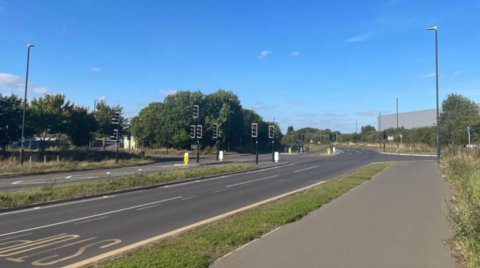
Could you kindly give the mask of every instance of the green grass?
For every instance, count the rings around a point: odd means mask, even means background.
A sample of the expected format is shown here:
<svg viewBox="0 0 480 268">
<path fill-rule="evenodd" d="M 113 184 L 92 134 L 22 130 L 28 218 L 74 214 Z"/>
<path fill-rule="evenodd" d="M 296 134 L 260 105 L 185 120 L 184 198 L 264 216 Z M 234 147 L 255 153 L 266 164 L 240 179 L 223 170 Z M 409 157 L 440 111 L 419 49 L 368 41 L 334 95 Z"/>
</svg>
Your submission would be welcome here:
<svg viewBox="0 0 480 268">
<path fill-rule="evenodd" d="M 114 167 L 119 167 L 132 166 L 144 164 L 154 163 L 155 159 L 133 159 L 125 160 L 119 159 L 119 163 L 115 165 L 115 159 L 96 162 L 84 161 L 52 161 L 44 163 L 42 162 L 34 162 L 30 163 L 26 160 L 22 166 L 18 160 L 10 159 L 0 160 L 0 177 L 3 176 L 19 175 L 36 174 L 53 173 L 73 171 L 98 169 Z"/>
<path fill-rule="evenodd" d="M 309 152 L 316 152 L 321 151 L 329 147 L 329 145 L 327 144 L 306 144 L 303 146 L 308 147 L 309 147 Z"/>
<path fill-rule="evenodd" d="M 480 267 L 480 150 L 476 149 L 452 149 L 444 152 L 444 156 L 441 161 L 441 168 L 448 181 L 451 185 L 452 193 L 455 198 L 455 204 L 458 210 L 451 210 L 449 215 L 455 231 L 455 235 L 452 241 L 455 249 L 463 255 L 462 264 L 464 268 L 476 268 Z"/>
<path fill-rule="evenodd" d="M 318 208 L 368 180 L 375 175 L 393 163 L 376 163 L 364 167 L 339 179 L 328 182 L 316 187 L 236 215 L 186 233 L 170 239 L 164 240 L 153 246 L 133 252 L 110 262 L 99 266 L 105 268 L 136 267 L 173 267 L 194 268 L 207 267 L 210 263 L 241 246 L 280 226 L 299 220 L 310 212 Z"/>
<path fill-rule="evenodd" d="M 0 193 L 0 209 L 5 208 L 9 208 L 61 199 L 69 199 L 77 197 L 89 196 L 99 194 L 109 193 L 110 192 L 144 186 L 150 186 L 168 182 L 179 181 L 191 178 L 200 178 L 205 176 L 216 175 L 224 173 L 255 169 L 257 167 L 250 165 L 227 165 L 221 166 L 183 170 L 168 171 L 163 173 L 139 174 L 112 180 L 101 180 L 88 182 L 57 185 L 53 182 L 45 187 L 25 190 L 6 192 Z"/>
<path fill-rule="evenodd" d="M 412 154 L 427 154 L 436 155 L 436 148 L 432 148 L 428 146 L 424 145 L 410 145 L 404 144 L 402 148 L 398 149 L 397 150 L 396 143 L 392 143 L 392 146 L 390 146 L 390 142 L 385 142 L 385 152 L 405 153 Z M 378 143 L 357 143 L 357 144 L 349 142 L 348 147 L 357 148 L 369 149 L 374 150 L 380 152 L 384 152 L 383 143 L 380 148 Z M 336 146 L 347 146 L 346 143 L 339 143 L 341 144 L 336 144 Z"/>
</svg>

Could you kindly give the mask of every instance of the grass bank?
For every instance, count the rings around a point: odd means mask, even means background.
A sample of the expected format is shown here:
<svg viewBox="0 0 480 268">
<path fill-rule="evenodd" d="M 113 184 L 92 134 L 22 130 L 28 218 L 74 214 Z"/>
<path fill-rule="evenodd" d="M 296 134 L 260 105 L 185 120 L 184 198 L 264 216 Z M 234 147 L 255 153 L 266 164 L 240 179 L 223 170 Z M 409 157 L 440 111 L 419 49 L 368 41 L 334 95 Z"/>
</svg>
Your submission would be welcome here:
<svg viewBox="0 0 480 268">
<path fill-rule="evenodd" d="M 436 148 L 431 147 L 423 144 L 403 144 L 403 146 L 397 149 L 396 143 L 392 143 L 392 146 L 390 146 L 390 142 L 385 142 L 385 151 L 387 152 L 409 153 L 410 154 L 427 154 L 436 155 Z M 379 147 L 379 143 L 357 143 L 357 144 L 349 142 L 349 144 L 343 143 L 335 143 L 336 146 L 341 146 L 357 148 L 362 148 L 374 150 L 381 152 L 384 152 L 383 143 L 381 147 Z"/>
<path fill-rule="evenodd" d="M 124 256 L 99 266 L 105 268 L 136 267 L 175 267 L 194 268 L 207 267 L 210 263 L 241 246 L 280 226 L 299 220 L 310 212 L 320 207 L 366 181 L 392 163 L 375 163 L 362 168 L 344 177 L 268 204 L 225 219 L 173 238 L 162 241 L 155 245 Z"/>
<path fill-rule="evenodd" d="M 309 152 L 316 152 L 321 151 L 329 147 L 329 145 L 327 144 L 319 144 L 321 145 L 315 144 L 307 144 L 303 146 L 305 147 L 309 147 Z"/>
<path fill-rule="evenodd" d="M 32 189 L 0 193 L 0 209 L 5 208 L 9 208 L 38 203 L 62 199 L 68 199 L 106 193 L 138 187 L 155 185 L 170 182 L 219 174 L 254 169 L 257 167 L 250 165 L 226 165 L 221 166 L 183 170 L 177 170 L 160 173 L 144 174 L 137 174 L 122 178 L 111 180 L 101 180 L 88 182 L 57 185 L 53 182 L 45 187 Z"/>
<path fill-rule="evenodd" d="M 455 232 L 455 235 L 452 241 L 455 249 L 463 255 L 462 265 L 466 268 L 476 268 L 480 267 L 480 150 L 476 149 L 452 149 L 444 152 L 441 163 L 441 168 L 452 188 L 452 193 L 455 198 L 455 204 L 458 210 L 449 212 Z"/>
<path fill-rule="evenodd" d="M 15 162 L 14 159 L 8 159 L 0 161 L 0 177 L 3 176 L 19 175 L 36 174 L 53 173 L 75 171 L 82 170 L 103 169 L 101 168 L 119 167 L 132 166 L 144 164 L 154 163 L 155 159 L 130 159 L 126 160 L 120 159 L 118 164 L 115 164 L 115 159 L 96 162 L 84 161 L 66 161 L 34 162 L 30 163 L 26 160 L 22 166 L 17 159 Z"/>
</svg>

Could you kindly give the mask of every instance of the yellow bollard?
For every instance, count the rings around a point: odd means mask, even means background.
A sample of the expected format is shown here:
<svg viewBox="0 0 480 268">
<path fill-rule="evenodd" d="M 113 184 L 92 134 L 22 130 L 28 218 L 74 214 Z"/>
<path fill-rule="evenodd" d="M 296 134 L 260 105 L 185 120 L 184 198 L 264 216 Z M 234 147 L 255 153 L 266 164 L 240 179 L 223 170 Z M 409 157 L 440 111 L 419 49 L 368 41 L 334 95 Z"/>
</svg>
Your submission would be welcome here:
<svg viewBox="0 0 480 268">
<path fill-rule="evenodd" d="M 185 153 L 184 156 L 184 163 L 187 164 L 188 164 L 189 158 L 188 153 Z"/>
<path fill-rule="evenodd" d="M 330 153 L 331 155 L 331 151 L 329 147 L 327 151 L 329 155 Z"/>
<path fill-rule="evenodd" d="M 291 154 L 291 148 L 289 148 L 288 151 L 289 154 Z"/>
</svg>

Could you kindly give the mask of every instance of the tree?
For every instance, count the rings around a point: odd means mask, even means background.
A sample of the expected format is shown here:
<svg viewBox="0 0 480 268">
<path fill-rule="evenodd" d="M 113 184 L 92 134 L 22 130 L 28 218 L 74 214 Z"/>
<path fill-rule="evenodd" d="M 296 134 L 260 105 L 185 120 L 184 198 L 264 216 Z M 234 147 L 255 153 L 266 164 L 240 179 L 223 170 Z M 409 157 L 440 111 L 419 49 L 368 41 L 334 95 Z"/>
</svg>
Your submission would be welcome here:
<svg viewBox="0 0 480 268">
<path fill-rule="evenodd" d="M 37 99 L 35 97 L 31 102 L 29 108 L 31 113 L 31 117 L 29 123 L 34 130 L 36 134 L 40 135 L 41 139 L 41 150 L 44 151 L 45 145 L 45 139 L 47 134 L 57 134 L 57 147 L 60 137 L 60 135 L 66 132 L 70 116 L 69 112 L 72 110 L 72 106 L 69 101 L 65 102 L 65 95 L 50 95 L 46 94 L 43 98 L 41 97 Z"/>
<path fill-rule="evenodd" d="M 131 121 L 131 131 L 137 142 L 143 146 L 152 147 L 156 147 L 161 145 L 163 141 L 162 138 L 164 134 L 165 130 L 165 121 L 163 118 L 163 104 L 159 102 L 151 102 L 148 106 L 144 108 L 140 111 L 138 116 L 133 117 Z"/>
<path fill-rule="evenodd" d="M 461 144 L 467 144 L 468 142 L 467 127 L 470 126 L 472 130 L 471 130 L 472 138 L 477 139 L 480 137 L 480 131 L 478 127 L 480 120 L 479 108 L 474 102 L 464 96 L 457 94 L 450 94 L 442 103 L 442 112 L 440 116 L 440 122 L 442 142 L 443 144 L 447 143 L 451 132 L 451 139 L 452 143 Z"/>
<path fill-rule="evenodd" d="M 118 129 L 120 136 L 127 134 L 128 124 L 129 124 L 128 119 L 125 118 L 123 114 L 123 108 L 119 105 L 114 106 L 110 106 L 104 101 L 99 101 L 96 106 L 96 112 L 95 116 L 98 124 L 98 129 L 96 133 L 97 137 L 105 138 L 113 135 L 113 130 Z M 114 117 L 115 113 L 119 113 L 120 125 L 113 125 L 111 122 Z"/>
<path fill-rule="evenodd" d="M 22 104 L 22 100 L 15 95 L 3 96 L 0 93 L 0 145 L 2 148 L 2 152 L 5 152 L 5 148 L 8 143 L 21 139 L 21 130 L 23 111 Z"/>
<path fill-rule="evenodd" d="M 82 146 L 87 145 L 92 138 L 94 134 L 98 129 L 98 125 L 96 120 L 93 114 L 88 112 L 88 109 L 82 107 L 74 106 L 70 112 L 70 118 L 66 133 L 68 137 L 69 142 L 75 146 Z"/>
</svg>

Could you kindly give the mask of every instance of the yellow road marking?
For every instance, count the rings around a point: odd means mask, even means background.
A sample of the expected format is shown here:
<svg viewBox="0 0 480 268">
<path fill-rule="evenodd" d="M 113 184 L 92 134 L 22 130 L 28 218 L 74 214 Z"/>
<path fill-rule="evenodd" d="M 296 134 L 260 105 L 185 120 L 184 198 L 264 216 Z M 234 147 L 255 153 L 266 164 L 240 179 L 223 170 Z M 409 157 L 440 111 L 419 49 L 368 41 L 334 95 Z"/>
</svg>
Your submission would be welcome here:
<svg viewBox="0 0 480 268">
<path fill-rule="evenodd" d="M 247 210 L 257 207 L 276 200 L 280 199 L 305 190 L 315 187 L 321 184 L 325 183 L 325 180 L 317 183 L 271 198 L 261 201 L 245 207 L 241 208 L 195 223 L 172 231 L 153 237 L 149 238 L 127 246 L 108 252 L 86 259 L 82 261 L 65 266 L 62 268 L 76 268 L 84 266 L 101 260 L 107 258 L 118 255 L 131 250 L 166 238 L 175 235 L 179 234 L 198 227 L 207 224 L 214 222 L 238 213 Z"/>
<path fill-rule="evenodd" d="M 0 253 L 4 250 L 16 247 L 22 245 L 30 244 L 35 242 L 38 243 L 42 241 L 65 235 L 66 235 L 66 233 L 62 233 L 64 234 L 61 234 L 45 238 L 36 240 L 21 240 L 9 241 L 4 243 L 0 243 L 0 246 L 3 245 L 9 244 L 17 242 L 24 242 L 22 243 L 17 245 L 11 246 L 4 248 L 0 248 Z"/>
<path fill-rule="evenodd" d="M 28 233 L 26 234 L 20 235 L 7 238 L 1 239 L 0 240 L 0 241 L 4 241 L 16 238 L 27 236 L 32 234 L 33 233 Z"/>
<path fill-rule="evenodd" d="M 151 208 L 156 207 L 161 205 L 162 204 L 159 204 L 155 205 L 145 207 L 139 208 L 136 210 L 138 211 Z"/>
<path fill-rule="evenodd" d="M 33 243 L 27 243 L 26 245 L 11 249 L 1 251 L 3 249 L 0 249 L 0 253 L 0 257 L 6 257 L 14 255 L 25 252 L 31 251 L 37 249 L 42 248 L 60 243 L 79 238 L 81 236 L 77 235 L 66 235 L 64 236 L 58 237 L 47 240 L 41 242 Z M 35 244 L 40 244 L 39 246 L 31 247 L 32 246 L 37 245 Z M 24 249 L 23 250 L 17 251 L 15 251 L 20 249 Z M 7 252 L 12 252 L 10 253 L 4 254 Z M 52 242 L 50 243 L 45 243 L 47 242 Z"/>
<path fill-rule="evenodd" d="M 72 243 L 65 245 L 60 246 L 55 248 L 50 249 L 39 252 L 29 255 L 16 258 L 7 258 L 7 260 L 15 262 L 23 262 L 25 259 L 48 252 L 63 248 L 77 244 L 92 240 L 97 238 L 99 237 L 91 237 L 93 238 L 86 239 Z"/>
<path fill-rule="evenodd" d="M 88 220 L 80 222 L 77 222 L 73 224 L 76 225 L 90 222 L 99 220 L 104 219 L 109 217 L 107 216 L 103 216 L 105 217 L 101 217 Z"/>
</svg>

